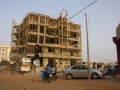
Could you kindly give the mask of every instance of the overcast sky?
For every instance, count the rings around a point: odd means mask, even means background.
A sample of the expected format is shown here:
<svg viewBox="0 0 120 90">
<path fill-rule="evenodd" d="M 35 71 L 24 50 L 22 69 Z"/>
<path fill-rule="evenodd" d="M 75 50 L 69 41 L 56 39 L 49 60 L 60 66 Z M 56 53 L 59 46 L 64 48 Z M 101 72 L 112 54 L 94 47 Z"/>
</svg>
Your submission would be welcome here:
<svg viewBox="0 0 120 90">
<path fill-rule="evenodd" d="M 97 0 L 94 4 L 89 7 L 74 17 L 72 19 L 73 22 L 79 23 L 82 27 L 82 47 L 83 61 L 87 61 L 87 53 L 86 28 L 85 15 L 83 14 L 87 13 L 89 15 L 88 20 L 89 37 L 90 53 L 90 61 L 95 62 L 116 62 L 117 60 L 116 47 L 112 40 L 112 37 L 116 36 L 116 28 L 120 22 L 120 0 Z M 95 0 L 0 0 L 0 44 L 10 44 L 11 38 L 12 21 L 13 19 L 19 24 L 21 23 L 23 19 L 27 14 L 27 13 L 31 11 L 34 12 L 44 14 L 55 17 L 58 17 L 58 14 L 62 11 L 60 10 L 64 9 L 68 10 L 70 18 L 72 16 L 84 8 Z"/>
</svg>

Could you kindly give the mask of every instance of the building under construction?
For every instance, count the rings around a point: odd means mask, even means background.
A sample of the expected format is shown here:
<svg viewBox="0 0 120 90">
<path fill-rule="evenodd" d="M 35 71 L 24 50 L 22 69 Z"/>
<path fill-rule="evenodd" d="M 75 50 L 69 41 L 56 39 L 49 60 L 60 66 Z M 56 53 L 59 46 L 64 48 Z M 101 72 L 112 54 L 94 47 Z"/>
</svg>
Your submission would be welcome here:
<svg viewBox="0 0 120 90">
<path fill-rule="evenodd" d="M 24 18 L 22 23 L 18 25 L 13 19 L 12 25 L 11 42 L 11 61 L 15 61 L 18 67 L 19 65 L 20 59 L 24 57 L 31 58 L 31 64 L 34 56 L 34 49 L 36 44 L 38 44 L 39 45 L 41 50 L 40 51 L 39 53 L 40 67 L 43 68 L 48 64 L 50 64 L 50 66 L 54 66 L 54 65 L 57 61 L 57 65 L 63 68 L 76 64 L 80 63 L 82 61 L 82 57 L 81 38 L 81 27 L 80 25 L 68 20 L 68 12 L 63 10 L 62 11 L 57 18 L 55 18 L 42 14 L 31 12 L 29 12 L 25 18 Z M 64 15 L 63 13 L 64 11 Z"/>
</svg>

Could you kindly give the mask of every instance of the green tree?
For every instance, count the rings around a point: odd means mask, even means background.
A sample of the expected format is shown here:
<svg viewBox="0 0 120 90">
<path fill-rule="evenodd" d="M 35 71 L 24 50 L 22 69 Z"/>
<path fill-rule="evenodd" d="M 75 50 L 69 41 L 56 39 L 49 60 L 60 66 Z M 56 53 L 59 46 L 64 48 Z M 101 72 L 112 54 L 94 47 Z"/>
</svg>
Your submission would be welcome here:
<svg viewBox="0 0 120 90">
<path fill-rule="evenodd" d="M 1 66 L 5 66 L 9 65 L 9 61 L 5 60 L 2 60 L 0 64 Z"/>
</svg>

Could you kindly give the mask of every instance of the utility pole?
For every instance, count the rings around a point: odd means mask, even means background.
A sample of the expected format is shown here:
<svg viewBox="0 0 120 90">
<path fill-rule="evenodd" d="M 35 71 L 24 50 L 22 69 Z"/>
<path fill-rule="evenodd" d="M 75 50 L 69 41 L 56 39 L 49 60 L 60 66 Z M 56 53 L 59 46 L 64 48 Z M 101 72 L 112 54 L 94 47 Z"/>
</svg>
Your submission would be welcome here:
<svg viewBox="0 0 120 90">
<path fill-rule="evenodd" d="M 36 65 L 35 67 L 36 62 L 34 62 L 34 83 L 36 83 Z"/>
<path fill-rule="evenodd" d="M 87 45 L 87 54 L 88 66 L 88 79 L 90 82 L 90 64 L 89 51 L 89 46 L 88 33 L 88 23 L 87 18 L 87 14 L 85 12 L 86 25 L 86 33 Z"/>
</svg>

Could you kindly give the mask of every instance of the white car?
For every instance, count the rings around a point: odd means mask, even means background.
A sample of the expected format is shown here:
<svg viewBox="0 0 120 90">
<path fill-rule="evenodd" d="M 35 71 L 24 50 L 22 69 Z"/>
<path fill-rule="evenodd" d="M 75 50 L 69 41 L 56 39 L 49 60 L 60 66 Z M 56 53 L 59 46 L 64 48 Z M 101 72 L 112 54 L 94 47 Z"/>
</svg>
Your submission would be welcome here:
<svg viewBox="0 0 120 90">
<path fill-rule="evenodd" d="M 63 71 L 63 75 L 65 78 L 66 76 L 68 80 L 69 78 L 69 80 L 75 77 L 83 78 L 87 78 L 88 76 L 88 65 L 81 64 L 79 65 L 74 65 L 67 68 Z M 96 79 L 104 77 L 105 75 L 103 71 L 104 70 L 94 69 L 90 66 L 90 77 L 94 79 Z"/>
</svg>

